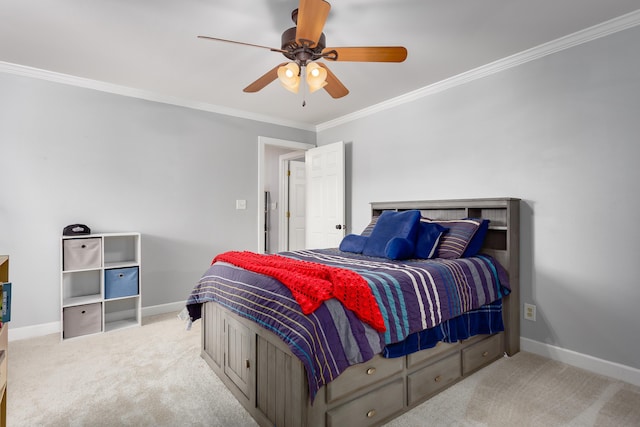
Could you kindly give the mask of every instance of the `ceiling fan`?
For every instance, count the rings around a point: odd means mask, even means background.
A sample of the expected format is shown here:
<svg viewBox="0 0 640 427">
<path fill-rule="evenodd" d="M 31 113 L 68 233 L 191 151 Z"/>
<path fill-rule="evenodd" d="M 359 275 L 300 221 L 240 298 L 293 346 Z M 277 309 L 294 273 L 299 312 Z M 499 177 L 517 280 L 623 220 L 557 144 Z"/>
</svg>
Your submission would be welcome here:
<svg viewBox="0 0 640 427">
<path fill-rule="evenodd" d="M 348 90 L 323 62 L 315 62 L 320 59 L 331 61 L 376 62 L 403 62 L 407 56 L 407 49 L 400 46 L 378 47 L 331 47 L 327 48 L 323 29 L 331 7 L 326 0 L 300 0 L 299 7 L 293 11 L 291 17 L 296 26 L 288 29 L 282 35 L 281 49 L 206 36 L 197 36 L 200 38 L 262 48 L 281 53 L 291 61 L 279 64 L 242 90 L 246 92 L 258 92 L 277 78 L 285 88 L 297 94 L 302 77 L 304 77 L 311 93 L 323 88 L 334 98 L 340 98 L 348 94 Z"/>
</svg>

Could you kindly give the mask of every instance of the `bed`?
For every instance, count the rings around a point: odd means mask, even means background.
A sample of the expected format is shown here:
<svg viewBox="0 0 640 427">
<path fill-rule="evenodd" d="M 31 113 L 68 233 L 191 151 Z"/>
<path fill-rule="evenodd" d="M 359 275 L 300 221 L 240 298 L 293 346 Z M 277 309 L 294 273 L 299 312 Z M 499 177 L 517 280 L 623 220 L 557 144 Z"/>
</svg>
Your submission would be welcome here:
<svg viewBox="0 0 640 427">
<path fill-rule="evenodd" d="M 352 425 L 371 426 L 387 422 L 504 355 L 512 355 L 519 351 L 519 199 L 511 198 L 478 199 L 371 203 L 372 223 L 363 234 L 370 234 L 378 219 L 390 217 L 390 213 L 418 213 L 444 226 L 469 218 L 485 225 L 478 253 L 468 257 L 420 260 L 410 259 L 391 260 L 331 249 L 282 253 L 295 264 L 289 269 L 305 268 L 307 261 L 354 272 L 368 284 L 377 306 L 372 309 L 363 295 L 344 298 L 337 293 L 320 302 L 314 300 L 312 309 L 306 307 L 284 276 L 265 276 L 262 271 L 221 258 L 210 267 L 194 289 L 187 304 L 193 321 L 202 317 L 202 357 L 238 400 L 261 426 L 302 426 L 315 427 Z M 353 282 L 349 281 L 345 292 L 355 292 Z M 348 300 L 359 302 L 349 307 Z"/>
</svg>

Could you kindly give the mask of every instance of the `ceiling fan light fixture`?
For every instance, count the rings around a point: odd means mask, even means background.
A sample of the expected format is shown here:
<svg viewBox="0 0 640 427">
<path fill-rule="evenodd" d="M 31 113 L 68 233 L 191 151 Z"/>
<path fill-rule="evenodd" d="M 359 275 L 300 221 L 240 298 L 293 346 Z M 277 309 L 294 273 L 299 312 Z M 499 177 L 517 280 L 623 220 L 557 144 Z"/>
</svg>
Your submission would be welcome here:
<svg viewBox="0 0 640 427">
<path fill-rule="evenodd" d="M 327 85 L 326 79 L 327 77 L 327 71 L 322 67 L 314 62 L 310 62 L 306 67 L 306 80 L 311 94 Z"/>
<path fill-rule="evenodd" d="M 283 87 L 288 90 L 294 93 L 298 93 L 300 82 L 300 78 L 299 74 L 300 70 L 298 64 L 291 62 L 279 67 L 277 72 L 278 78 Z"/>
</svg>

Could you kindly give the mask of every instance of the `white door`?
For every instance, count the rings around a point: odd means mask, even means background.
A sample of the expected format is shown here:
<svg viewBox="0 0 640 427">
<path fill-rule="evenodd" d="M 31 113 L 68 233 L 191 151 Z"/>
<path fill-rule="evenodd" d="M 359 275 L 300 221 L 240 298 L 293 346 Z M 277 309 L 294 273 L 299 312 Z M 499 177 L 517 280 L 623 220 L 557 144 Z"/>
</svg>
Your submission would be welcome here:
<svg viewBox="0 0 640 427">
<path fill-rule="evenodd" d="M 306 169 L 304 161 L 289 161 L 289 187 L 288 214 L 288 250 L 293 251 L 305 248 L 306 201 Z"/>
<path fill-rule="evenodd" d="M 338 247 L 345 233 L 345 166 L 344 143 L 339 142 L 311 149 L 306 151 L 305 158 L 307 185 L 307 198 L 306 247 L 310 249 Z"/>
</svg>

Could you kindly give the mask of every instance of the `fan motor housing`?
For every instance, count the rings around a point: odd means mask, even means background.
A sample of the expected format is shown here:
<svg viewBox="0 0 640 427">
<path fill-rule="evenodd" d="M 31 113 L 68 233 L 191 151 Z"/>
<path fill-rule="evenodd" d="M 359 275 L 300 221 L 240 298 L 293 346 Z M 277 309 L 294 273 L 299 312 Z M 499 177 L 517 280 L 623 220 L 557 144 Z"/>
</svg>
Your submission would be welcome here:
<svg viewBox="0 0 640 427">
<path fill-rule="evenodd" d="M 297 27 L 291 27 L 283 32 L 281 40 L 281 49 L 287 51 L 287 53 L 283 53 L 284 56 L 293 61 L 297 62 L 301 65 L 305 65 L 309 62 L 320 58 L 322 52 L 326 46 L 326 41 L 324 33 L 321 33 L 320 37 L 317 43 L 314 47 L 309 47 L 313 45 L 313 41 L 303 41 L 303 45 L 299 44 L 296 38 Z M 305 42 L 309 42 L 308 46 Z"/>
</svg>

